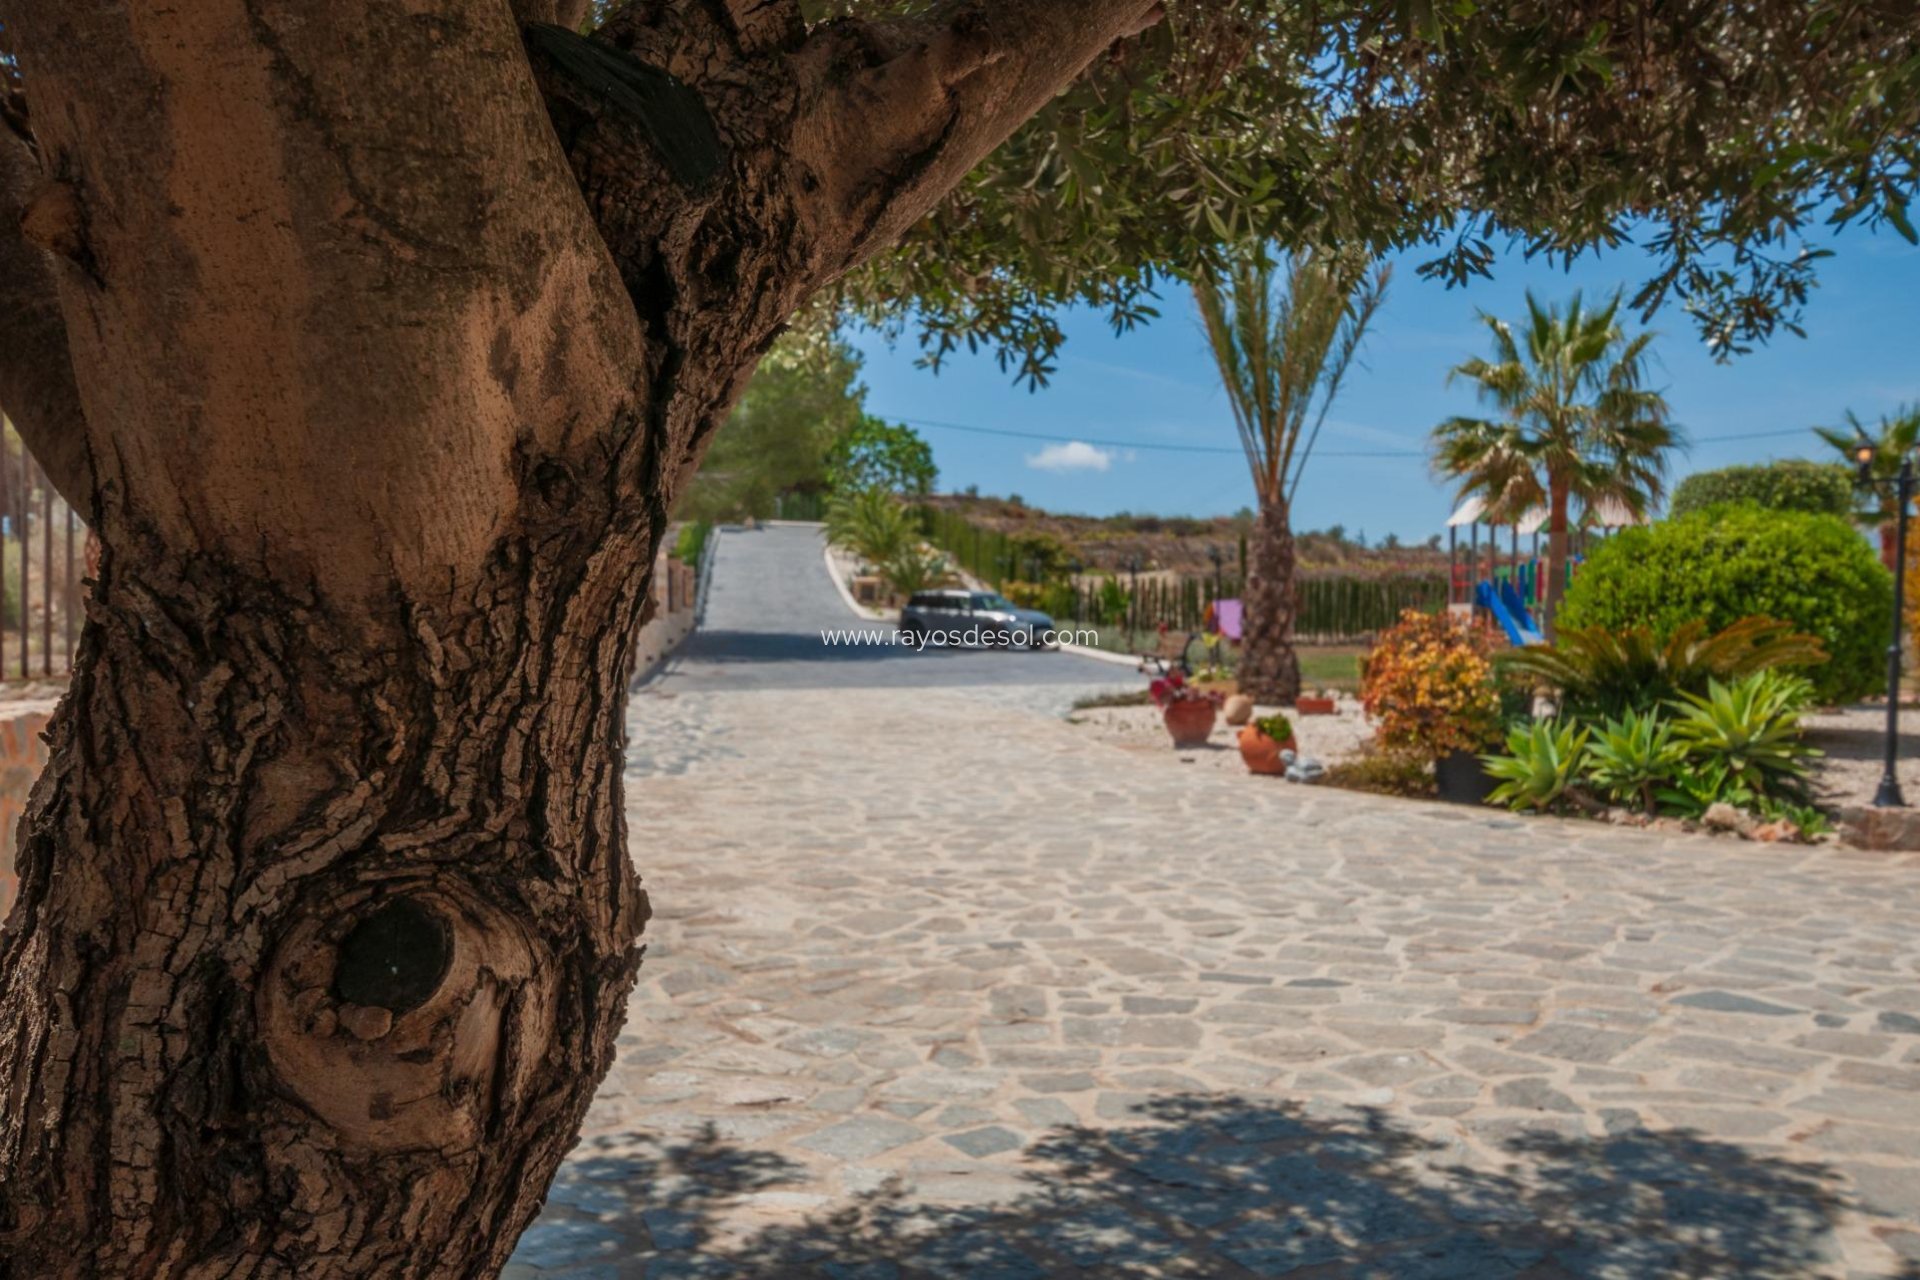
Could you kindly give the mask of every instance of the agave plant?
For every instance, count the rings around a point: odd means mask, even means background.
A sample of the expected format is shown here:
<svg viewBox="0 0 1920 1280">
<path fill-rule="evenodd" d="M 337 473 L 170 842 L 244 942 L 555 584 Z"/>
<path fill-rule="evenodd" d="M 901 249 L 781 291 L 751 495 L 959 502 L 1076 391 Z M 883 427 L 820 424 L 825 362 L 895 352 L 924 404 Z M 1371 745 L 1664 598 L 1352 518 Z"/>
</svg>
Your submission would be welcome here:
<svg viewBox="0 0 1920 1280">
<path fill-rule="evenodd" d="M 1799 716 L 1811 693 L 1805 679 L 1768 669 L 1729 684 L 1711 679 L 1705 695 L 1683 694 L 1675 705 L 1680 714 L 1673 725 L 1674 736 L 1685 745 L 1689 762 L 1710 782 L 1716 782 L 1721 800 L 1736 792 L 1751 798 L 1802 794 L 1807 761 L 1822 754 L 1802 743 Z M 1698 799 L 1699 788 L 1690 788 L 1686 799 Z"/>
<path fill-rule="evenodd" d="M 1507 754 L 1481 757 L 1489 775 L 1503 780 L 1488 797 L 1491 803 L 1504 803 L 1515 810 L 1545 810 L 1561 797 L 1580 775 L 1590 731 L 1571 721 L 1537 720 L 1510 730 L 1507 741 Z"/>
<path fill-rule="evenodd" d="M 1618 719 L 1608 719 L 1594 733 L 1589 745 L 1586 778 L 1594 787 L 1616 802 L 1638 802 L 1648 814 L 1657 812 L 1659 792 L 1682 768 L 1688 747 L 1657 712 L 1642 713 L 1630 710 Z"/>
<path fill-rule="evenodd" d="M 1818 638 L 1795 631 L 1790 623 L 1750 615 L 1711 635 L 1701 619 L 1683 624 L 1663 641 L 1646 626 L 1617 631 L 1601 627 L 1564 629 L 1555 644 L 1529 646 L 1501 655 L 1502 669 L 1531 676 L 1558 691 L 1561 711 L 1584 719 L 1617 718 L 1630 711 L 1644 713 L 1683 695 L 1702 695 L 1712 680 L 1733 681 L 1763 670 L 1814 665 L 1826 660 L 1827 652 Z"/>
</svg>

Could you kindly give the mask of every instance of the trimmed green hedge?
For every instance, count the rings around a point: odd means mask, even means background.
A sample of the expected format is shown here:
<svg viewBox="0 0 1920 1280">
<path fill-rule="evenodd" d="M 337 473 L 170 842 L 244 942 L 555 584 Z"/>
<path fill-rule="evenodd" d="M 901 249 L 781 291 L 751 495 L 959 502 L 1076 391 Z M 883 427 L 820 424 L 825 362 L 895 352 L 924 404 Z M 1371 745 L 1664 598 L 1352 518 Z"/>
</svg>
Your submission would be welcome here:
<svg viewBox="0 0 1920 1280">
<path fill-rule="evenodd" d="M 1785 460 L 1767 464 L 1734 466 L 1689 475 L 1675 488 L 1670 507 L 1671 517 L 1685 516 L 1713 506 L 1735 503 L 1748 504 L 1771 510 L 1814 513 L 1846 517 L 1854 510 L 1851 472 L 1844 465 L 1798 460 Z"/>
<path fill-rule="evenodd" d="M 1559 626 L 1651 627 L 1662 639 L 1689 619 L 1700 618 L 1715 632 L 1748 615 L 1763 615 L 1790 622 L 1822 640 L 1830 655 L 1825 666 L 1806 672 L 1822 702 L 1842 702 L 1883 690 L 1884 656 L 1892 619 L 1892 578 L 1863 537 L 1846 521 L 1833 516 L 1732 506 L 1623 531 L 1599 544 L 1575 573 L 1559 616 Z"/>
</svg>

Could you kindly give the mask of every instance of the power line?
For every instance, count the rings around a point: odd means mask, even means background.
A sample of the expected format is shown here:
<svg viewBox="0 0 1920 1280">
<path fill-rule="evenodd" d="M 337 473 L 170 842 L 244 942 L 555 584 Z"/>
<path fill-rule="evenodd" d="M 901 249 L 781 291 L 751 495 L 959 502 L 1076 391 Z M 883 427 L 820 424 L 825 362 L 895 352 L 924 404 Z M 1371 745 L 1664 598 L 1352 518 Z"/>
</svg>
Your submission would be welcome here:
<svg viewBox="0 0 1920 1280">
<path fill-rule="evenodd" d="M 1712 436 L 1694 437 L 1690 443 L 1706 443 L 1773 438 L 1779 438 L 1788 436 L 1809 435 L 1813 432 L 1811 426 L 1765 432 L 1743 432 Z"/>
<path fill-rule="evenodd" d="M 1159 443 L 1107 439 L 1085 436 L 1042 433 L 885 414 L 880 416 L 920 427 L 1051 443 L 1079 443 L 1101 447 L 1181 453 L 1241 456 L 1242 450 L 1236 447 Z M 1428 454 L 1419 450 L 1315 450 L 1314 457 L 1378 459 L 1426 458 Z M 1699 444 L 1779 438 L 1809 434 L 1811 429 L 1804 427 L 1763 432 L 1744 432 L 1691 438 L 1690 444 Z"/>
<path fill-rule="evenodd" d="M 1056 443 L 1079 443 L 1103 447 L 1171 452 L 1241 456 L 1242 450 L 1237 447 L 1174 444 L 1116 440 L 1077 435 L 1062 435 L 1014 430 L 883 414 L 879 416 L 921 427 Z M 1316 450 L 1315 457 L 1398 458 L 1427 456 L 1419 451 L 1338 451 Z"/>
</svg>

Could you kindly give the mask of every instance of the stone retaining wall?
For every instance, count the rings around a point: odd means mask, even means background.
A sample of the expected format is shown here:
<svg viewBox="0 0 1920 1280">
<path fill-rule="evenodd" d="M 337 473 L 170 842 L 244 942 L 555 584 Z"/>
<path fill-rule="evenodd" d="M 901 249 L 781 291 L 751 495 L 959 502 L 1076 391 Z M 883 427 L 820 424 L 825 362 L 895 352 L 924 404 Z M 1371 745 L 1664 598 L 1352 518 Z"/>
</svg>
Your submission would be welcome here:
<svg viewBox="0 0 1920 1280">
<path fill-rule="evenodd" d="M 653 616 L 642 628 L 636 643 L 636 657 L 633 680 L 637 682 L 645 679 L 666 660 L 695 627 L 697 616 L 697 574 L 695 569 L 669 556 L 663 551 L 657 561 L 654 582 Z M 672 546 L 673 540 L 670 536 L 665 543 Z"/>
</svg>

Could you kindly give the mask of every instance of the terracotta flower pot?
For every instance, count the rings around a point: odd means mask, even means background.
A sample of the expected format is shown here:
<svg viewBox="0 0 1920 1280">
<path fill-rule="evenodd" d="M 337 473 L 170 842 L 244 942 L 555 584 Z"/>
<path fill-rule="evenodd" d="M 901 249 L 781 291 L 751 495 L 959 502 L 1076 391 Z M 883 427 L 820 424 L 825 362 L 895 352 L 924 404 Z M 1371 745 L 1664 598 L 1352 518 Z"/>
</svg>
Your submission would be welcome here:
<svg viewBox="0 0 1920 1280">
<path fill-rule="evenodd" d="M 1237 741 L 1242 759 L 1251 773 L 1262 775 L 1283 775 L 1286 767 L 1281 758 L 1282 751 L 1293 748 L 1295 740 L 1290 736 L 1285 742 L 1277 741 L 1254 725 L 1250 724 L 1240 730 Z"/>
<path fill-rule="evenodd" d="M 1180 699 L 1168 703 L 1163 709 L 1163 721 L 1176 747 L 1195 747 L 1205 745 L 1214 726 L 1217 713 L 1217 706 L 1209 699 Z"/>
<path fill-rule="evenodd" d="M 1330 715 L 1336 713 L 1336 703 L 1334 698 L 1303 695 L 1296 699 L 1295 709 L 1300 715 Z"/>
</svg>

